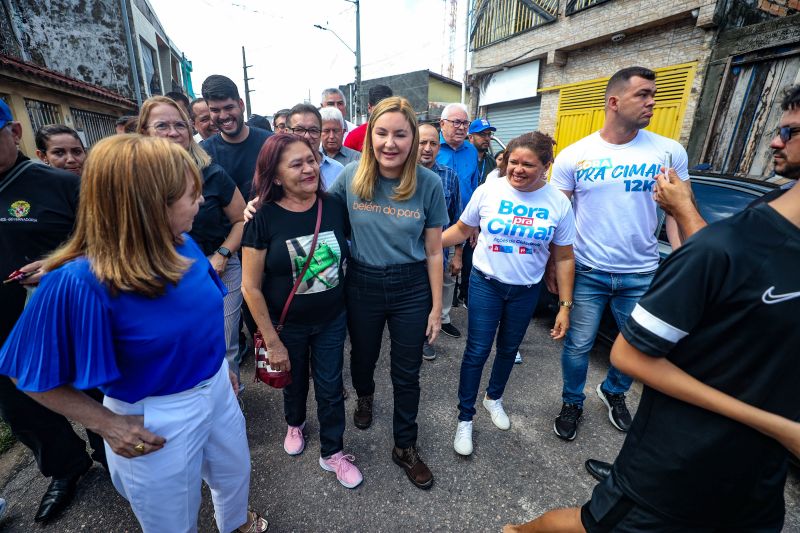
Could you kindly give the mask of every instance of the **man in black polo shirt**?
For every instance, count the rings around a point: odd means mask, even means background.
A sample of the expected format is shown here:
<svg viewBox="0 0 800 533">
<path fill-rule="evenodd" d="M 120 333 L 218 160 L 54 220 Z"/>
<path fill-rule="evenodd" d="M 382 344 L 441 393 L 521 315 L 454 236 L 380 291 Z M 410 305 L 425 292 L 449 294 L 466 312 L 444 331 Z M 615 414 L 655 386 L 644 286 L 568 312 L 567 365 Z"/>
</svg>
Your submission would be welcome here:
<svg viewBox="0 0 800 533">
<path fill-rule="evenodd" d="M 72 231 L 78 202 L 80 178 L 74 174 L 30 161 L 18 149 L 22 131 L 20 123 L 13 121 L 9 107 L 0 99 L 0 277 L 5 279 L 14 272 L 24 271 L 28 273 L 37 271 L 38 261 L 65 241 Z M 66 418 L 47 409 L 16 388 L 9 378 L 0 375 L 0 414 L 17 438 L 31 450 L 43 475 L 52 479 L 35 517 L 36 522 L 45 522 L 55 517 L 72 500 L 78 480 L 92 466 L 92 460 L 86 452 L 86 444 L 74 431 Z M 41 275 L 37 274 L 0 285 L 0 345 L 5 341 L 23 310 L 28 290 L 34 287 Z M 87 431 L 94 452 L 92 457 L 105 465 L 105 454 L 102 437 Z M 99 392 L 89 392 L 96 398 Z"/>
<path fill-rule="evenodd" d="M 245 200 L 250 199 L 252 183 L 258 155 L 264 143 L 273 132 L 249 126 L 244 121 L 244 104 L 233 81 L 223 75 L 211 75 L 202 83 L 202 95 L 208 106 L 212 120 L 220 132 L 204 140 L 201 145 L 209 154 L 214 162 L 223 167 L 237 185 Z"/>
<path fill-rule="evenodd" d="M 800 373 L 798 317 L 800 313 L 800 188 L 792 187 L 778 197 L 698 231 L 662 264 L 648 292 L 640 299 L 612 349 L 612 364 L 645 384 L 643 395 L 628 435 L 608 478 L 595 487 L 591 500 L 581 508 L 555 510 L 523 526 L 507 526 L 507 531 L 781 531 L 784 518 L 784 490 L 789 454 L 800 455 L 800 397 L 796 394 Z M 787 89 L 778 131 L 771 143 L 777 173 L 792 178 L 800 177 L 800 85 Z"/>
</svg>

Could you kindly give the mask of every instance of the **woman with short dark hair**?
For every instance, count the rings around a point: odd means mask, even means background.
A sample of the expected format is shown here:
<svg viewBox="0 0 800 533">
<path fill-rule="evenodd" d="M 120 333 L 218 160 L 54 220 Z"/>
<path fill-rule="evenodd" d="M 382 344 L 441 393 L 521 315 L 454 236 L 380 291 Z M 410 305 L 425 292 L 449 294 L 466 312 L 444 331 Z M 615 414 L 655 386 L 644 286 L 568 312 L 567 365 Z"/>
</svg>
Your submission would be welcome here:
<svg viewBox="0 0 800 533">
<path fill-rule="evenodd" d="M 292 380 L 283 390 L 285 418 L 288 426 L 283 448 L 290 456 L 299 455 L 305 448 L 304 434 L 310 369 L 314 384 L 320 433 L 320 465 L 323 470 L 335 472 L 340 484 L 353 489 L 363 481 L 362 473 L 352 463 L 354 457 L 343 452 L 345 419 L 342 378 L 343 354 L 346 331 L 343 264 L 348 254 L 347 238 L 349 234 L 346 209 L 340 200 L 324 196 L 316 152 L 307 139 L 296 135 L 280 133 L 269 138 L 259 153 L 254 181 L 257 213 L 247 224 L 243 241 L 243 290 L 246 301 L 266 344 L 270 365 L 274 370 L 291 372 Z"/>
<path fill-rule="evenodd" d="M 51 124 L 40 127 L 35 134 L 36 154 L 42 162 L 50 166 L 68 171 L 80 176 L 86 156 L 86 150 L 80 137 L 74 129 L 62 124 Z"/>
<path fill-rule="evenodd" d="M 479 227 L 480 231 L 470 274 L 470 301 L 467 342 L 462 360 L 459 385 L 459 413 L 454 448 L 457 453 L 467 456 L 473 452 L 472 430 L 475 405 L 483 368 L 489 356 L 496 336 L 496 354 L 483 403 L 496 427 L 503 430 L 510 429 L 510 422 L 503 406 L 503 394 L 518 352 L 538 300 L 540 284 L 552 248 L 558 282 L 560 307 L 551 336 L 555 339 L 563 338 L 569 326 L 574 270 L 573 241 L 575 237 L 574 218 L 570 202 L 562 193 L 547 183 L 546 174 L 553 160 L 553 139 L 544 134 L 534 131 L 513 139 L 505 150 L 505 176 L 488 181 L 476 190 L 457 223 L 446 231 L 443 237 L 443 246 L 462 242 Z"/>
</svg>

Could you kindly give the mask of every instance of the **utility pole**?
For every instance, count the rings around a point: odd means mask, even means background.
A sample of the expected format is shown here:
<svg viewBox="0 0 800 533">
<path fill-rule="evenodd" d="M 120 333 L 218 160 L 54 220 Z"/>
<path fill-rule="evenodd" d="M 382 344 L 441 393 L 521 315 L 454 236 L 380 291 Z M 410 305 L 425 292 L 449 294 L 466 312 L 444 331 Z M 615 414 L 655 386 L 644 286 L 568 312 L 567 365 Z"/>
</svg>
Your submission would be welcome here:
<svg viewBox="0 0 800 533">
<path fill-rule="evenodd" d="M 355 54 L 356 58 L 355 77 L 356 90 L 355 91 L 355 108 L 356 120 L 360 122 L 361 110 L 361 106 L 360 102 L 361 96 L 361 55 L 360 32 L 360 5 L 359 0 L 353 0 L 356 8 L 356 47 Z"/>
<path fill-rule="evenodd" d="M 252 113 L 250 99 L 250 93 L 255 91 L 249 89 L 249 80 L 252 80 L 253 78 L 248 77 L 247 69 L 253 66 L 252 65 L 248 65 L 246 60 L 245 47 L 242 45 L 243 70 L 244 76 L 244 86 L 246 110 L 246 117 L 248 121 Z"/>
<path fill-rule="evenodd" d="M 465 38 L 464 61 L 464 72 L 462 76 L 461 104 L 466 104 L 466 88 L 468 81 L 468 74 L 470 66 L 469 61 L 470 33 L 470 6 L 467 2 L 465 21 Z"/>
</svg>

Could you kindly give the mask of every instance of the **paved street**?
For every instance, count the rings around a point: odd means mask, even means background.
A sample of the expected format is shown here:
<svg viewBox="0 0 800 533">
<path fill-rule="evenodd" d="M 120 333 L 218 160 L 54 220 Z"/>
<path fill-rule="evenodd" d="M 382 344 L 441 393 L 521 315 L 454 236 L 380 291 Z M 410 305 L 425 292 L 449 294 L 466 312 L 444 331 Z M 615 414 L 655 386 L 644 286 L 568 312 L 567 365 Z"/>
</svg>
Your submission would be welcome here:
<svg viewBox="0 0 800 533">
<path fill-rule="evenodd" d="M 514 369 L 504 400 L 513 425 L 509 432 L 497 431 L 485 410 L 479 406 L 475 422 L 475 454 L 467 460 L 456 455 L 452 447 L 459 365 L 465 339 L 442 338 L 437 344 L 441 354 L 435 362 L 423 362 L 419 446 L 437 481 L 429 492 L 412 487 L 402 470 L 391 461 L 391 389 L 388 370 L 388 342 L 384 346 L 376 378 L 375 424 L 366 431 L 357 430 L 351 423 L 354 404 L 352 388 L 346 403 L 348 426 L 345 436 L 346 451 L 355 455 L 366 481 L 354 491 L 340 486 L 332 473 L 323 472 L 317 464 L 319 452 L 318 429 L 313 398 L 309 401 L 307 450 L 298 457 L 288 457 L 281 446 L 285 431 L 280 392 L 261 384 L 252 384 L 252 363 L 246 367 L 247 390 L 243 393 L 252 457 L 252 506 L 269 514 L 271 532 L 392 532 L 401 531 L 484 532 L 499 531 L 504 523 L 527 520 L 552 507 L 583 504 L 595 483 L 582 466 L 588 456 L 612 460 L 623 441 L 623 435 L 611 426 L 593 388 L 603 376 L 609 349 L 601 345 L 592 356 L 584 417 L 577 440 L 567 444 L 553 435 L 552 422 L 560 407 L 560 344 L 550 340 L 547 334 L 551 325 L 549 319 L 534 319 L 523 345 L 524 363 Z M 75 504 L 46 530 L 65 532 L 91 531 L 108 532 L 140 531 L 125 501 L 115 492 L 102 468 L 95 466 L 81 485 Z M 9 500 L 10 510 L 0 529 L 9 532 L 36 531 L 32 518 L 48 482 L 39 474 L 28 451 L 19 445 L 0 460 L 0 495 Z M 800 531 L 800 485 L 794 471 L 787 486 L 787 531 Z M 207 490 L 200 520 L 200 531 L 215 531 Z M 465 311 L 461 308 L 453 310 L 454 323 L 465 333 Z M 637 405 L 640 386 L 630 394 L 629 406 Z"/>
</svg>

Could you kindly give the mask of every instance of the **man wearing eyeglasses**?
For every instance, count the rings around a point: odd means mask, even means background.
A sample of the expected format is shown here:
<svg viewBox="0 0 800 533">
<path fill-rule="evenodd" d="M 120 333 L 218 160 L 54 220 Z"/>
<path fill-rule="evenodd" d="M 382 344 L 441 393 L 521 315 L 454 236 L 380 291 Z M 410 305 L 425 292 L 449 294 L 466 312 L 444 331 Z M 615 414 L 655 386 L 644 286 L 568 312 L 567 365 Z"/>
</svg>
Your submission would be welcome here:
<svg viewBox="0 0 800 533">
<path fill-rule="evenodd" d="M 220 131 L 216 134 L 203 141 L 201 145 L 212 158 L 214 162 L 222 166 L 236 183 L 244 198 L 249 200 L 258 155 L 264 143 L 273 133 L 262 129 L 248 126 L 244 119 L 244 103 L 240 97 L 236 84 L 230 79 L 221 75 L 211 75 L 202 83 L 202 95 L 208 105 L 211 119 Z"/>
<path fill-rule="evenodd" d="M 288 130 L 297 135 L 302 136 L 309 140 L 312 146 L 318 151 L 320 164 L 320 175 L 324 188 L 327 189 L 332 185 L 344 167 L 342 164 L 322 153 L 319 148 L 322 131 L 322 118 L 320 112 L 315 106 L 308 104 L 297 104 L 290 111 L 287 121 L 287 126 Z"/>
<path fill-rule="evenodd" d="M 479 184 L 478 151 L 467 139 L 469 123 L 467 107 L 460 103 L 450 103 L 443 109 L 440 120 L 440 151 L 436 158 L 437 163 L 454 169 L 458 176 L 462 210 L 466 207 L 474 191 Z M 469 273 L 472 267 L 472 256 L 474 244 L 474 239 L 470 239 L 470 244 L 464 246 L 462 259 L 463 263 L 461 281 L 459 287 L 459 296 L 466 306 L 468 302 Z"/>
<path fill-rule="evenodd" d="M 320 112 L 322 120 L 321 143 L 321 148 L 326 155 L 342 164 L 344 166 L 354 161 L 358 161 L 361 157 L 362 153 L 343 146 L 346 123 L 340 111 L 335 107 L 321 107 Z"/>
<path fill-rule="evenodd" d="M 478 184 L 484 183 L 487 175 L 496 168 L 497 164 L 491 155 L 490 150 L 491 141 L 496 128 L 492 126 L 488 120 L 484 118 L 478 118 L 470 124 L 468 138 L 470 142 L 476 149 L 478 153 Z"/>
</svg>

